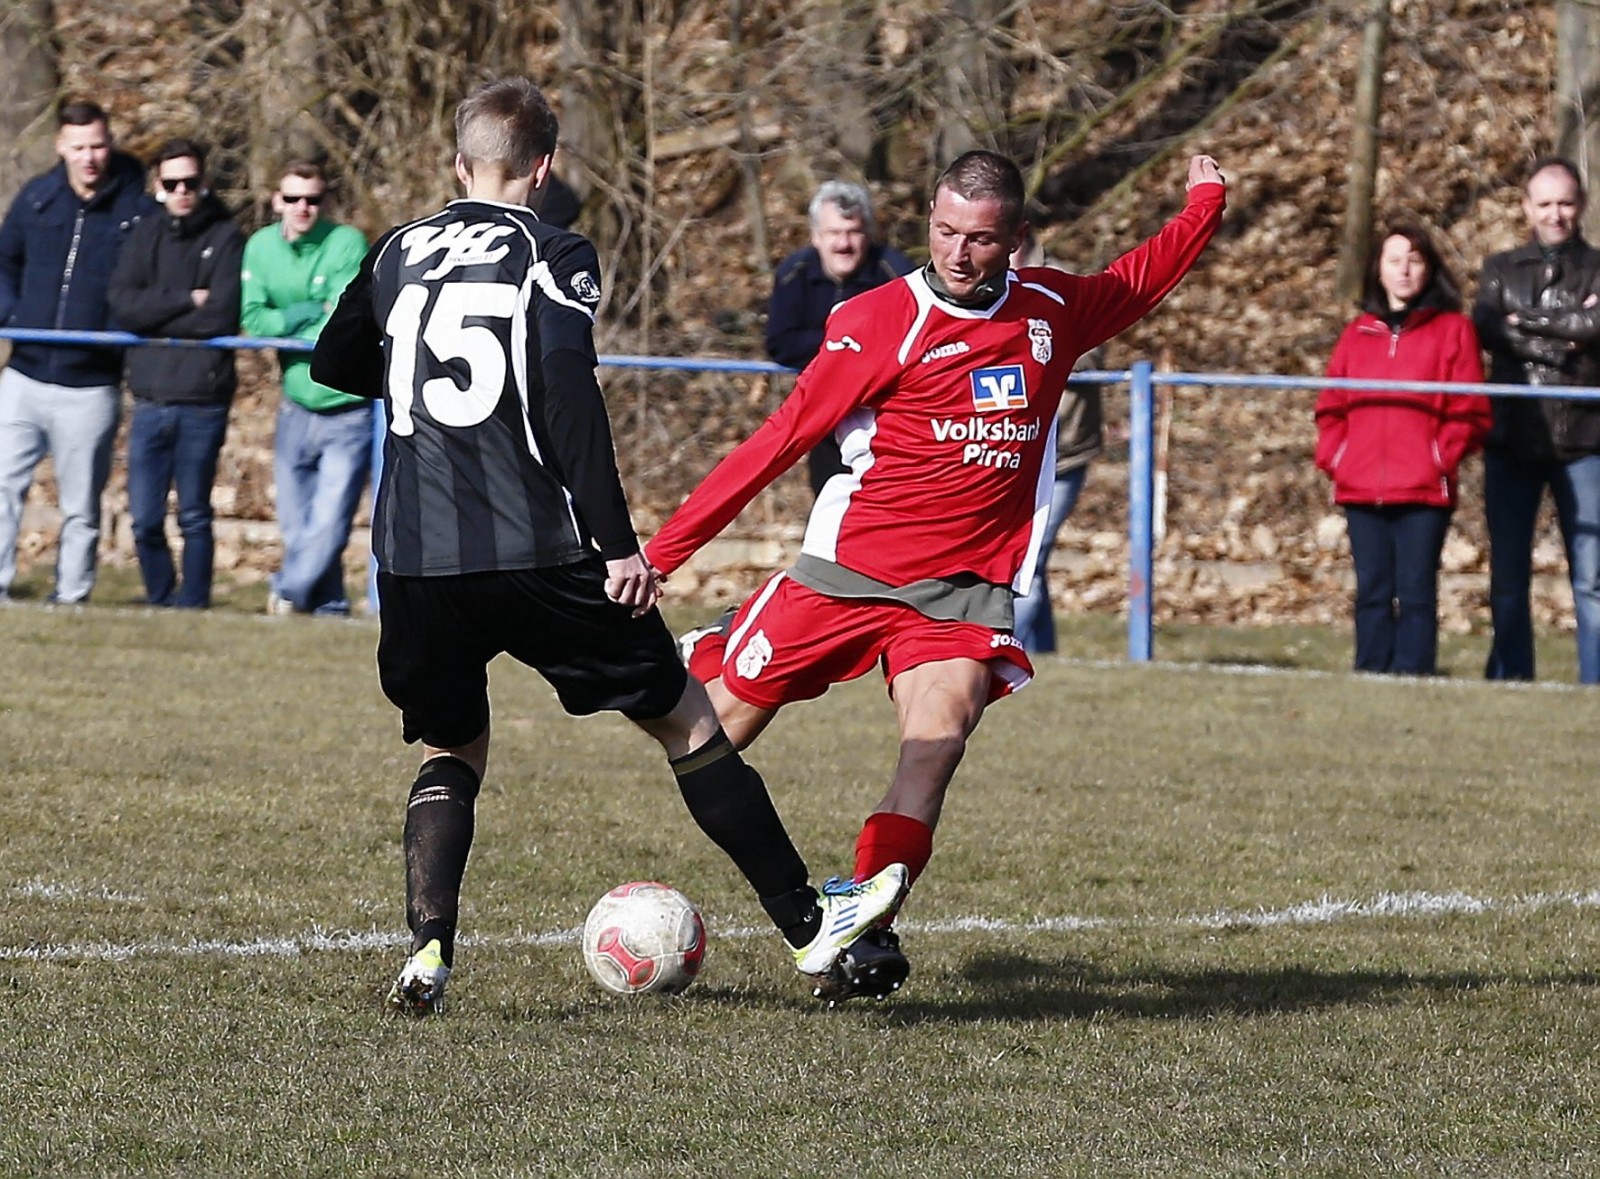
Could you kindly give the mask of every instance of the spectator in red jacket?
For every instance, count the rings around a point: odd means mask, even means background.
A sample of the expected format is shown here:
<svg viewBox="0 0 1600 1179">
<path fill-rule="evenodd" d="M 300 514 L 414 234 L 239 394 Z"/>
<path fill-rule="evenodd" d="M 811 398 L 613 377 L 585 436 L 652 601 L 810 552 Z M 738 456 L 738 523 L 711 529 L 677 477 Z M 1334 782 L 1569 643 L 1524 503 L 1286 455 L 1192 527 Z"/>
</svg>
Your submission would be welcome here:
<svg viewBox="0 0 1600 1179">
<path fill-rule="evenodd" d="M 1318 397 L 1316 464 L 1333 478 L 1334 501 L 1344 507 L 1357 584 L 1354 609 L 1356 670 L 1428 676 L 1436 672 L 1438 572 L 1443 543 L 1456 499 L 1459 466 L 1466 455 L 1479 448 L 1492 420 L 1489 400 L 1481 395 L 1328 388 Z M 1367 269 L 1360 314 L 1341 334 L 1328 365 L 1328 377 L 1411 381 L 1479 382 L 1483 379 L 1479 347 L 1472 321 L 1462 313 L 1459 289 L 1425 230 L 1401 225 L 1388 231 Z"/>
</svg>

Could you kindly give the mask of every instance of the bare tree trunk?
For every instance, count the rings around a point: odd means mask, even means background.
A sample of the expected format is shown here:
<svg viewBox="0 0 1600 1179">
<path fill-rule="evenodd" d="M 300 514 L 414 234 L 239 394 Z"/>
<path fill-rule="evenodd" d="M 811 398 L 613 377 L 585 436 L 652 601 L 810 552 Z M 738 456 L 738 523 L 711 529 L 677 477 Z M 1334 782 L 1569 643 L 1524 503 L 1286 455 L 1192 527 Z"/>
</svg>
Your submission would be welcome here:
<svg viewBox="0 0 1600 1179">
<path fill-rule="evenodd" d="M 1555 141 L 1557 151 L 1576 162 L 1584 176 L 1592 183 L 1600 160 L 1600 58 L 1600 9 L 1582 0 L 1559 0 L 1557 7 L 1557 47 Z M 1600 240 L 1600 201 L 1591 200 L 1582 219 L 1585 235 L 1592 241 Z"/>
<path fill-rule="evenodd" d="M 563 163 L 562 175 L 584 203 L 595 189 L 596 169 L 603 157 L 604 128 L 609 124 L 601 99 L 606 84 L 597 67 L 603 58 L 602 14 L 600 5 L 581 0 L 561 0 L 559 57 L 562 76 L 562 98 L 561 141 L 569 149 L 567 155 L 573 167 Z"/>
<path fill-rule="evenodd" d="M 822 0 L 810 7 L 805 35 L 814 46 L 810 56 L 815 109 L 827 122 L 825 138 L 858 173 L 865 174 L 877 143 L 878 131 L 872 105 L 872 72 L 868 53 L 877 36 L 878 17 L 872 0 Z"/>
<path fill-rule="evenodd" d="M 612 323 L 647 327 L 658 311 L 667 276 L 657 252 L 664 237 L 658 232 L 660 212 L 655 192 L 656 94 L 650 80 L 657 65 L 650 44 L 658 0 L 616 0 L 603 6 L 576 0 L 562 0 L 561 52 L 564 69 L 563 102 L 567 159 L 577 165 L 572 186 L 597 213 L 587 222 L 602 262 L 604 300 L 599 311 Z"/>
<path fill-rule="evenodd" d="M 1366 264 L 1371 250 L 1373 229 L 1373 201 L 1378 153 L 1378 138 L 1382 99 L 1382 80 L 1390 17 L 1389 0 L 1368 0 L 1361 58 L 1358 70 L 1352 115 L 1352 140 L 1347 182 L 1346 210 L 1336 285 L 1340 298 L 1353 299 L 1359 297 Z"/>
<path fill-rule="evenodd" d="M 51 0 L 9 0 L 0 7 L 0 84 L 0 207 L 5 206 L 24 181 L 48 165 L 52 157 L 52 133 L 54 128 L 50 115 L 59 83 L 55 47 L 52 41 L 53 17 Z"/>
<path fill-rule="evenodd" d="M 747 218 L 751 233 L 750 260 L 759 273 L 770 276 L 772 269 L 761 178 L 758 160 L 759 147 L 754 128 L 749 62 L 743 39 L 744 0 L 729 0 L 729 45 L 734 61 L 734 76 L 739 90 L 738 111 L 739 146 L 738 160 Z"/>
<path fill-rule="evenodd" d="M 1013 86 L 1010 67 L 996 48 L 994 34 L 1012 11 L 1006 0 L 951 0 L 947 6 L 949 31 L 941 43 L 937 57 L 942 83 L 935 163 L 941 166 L 966 151 L 978 148 L 1005 150 L 1002 136 Z"/>
<path fill-rule="evenodd" d="M 326 87 L 321 77 L 319 48 L 328 26 L 326 0 L 245 0 L 246 70 L 253 84 L 255 126 L 265 132 L 253 135 L 247 164 L 251 189 L 257 194 L 269 192 L 276 183 L 282 166 L 288 159 L 314 157 L 319 153 L 316 112 Z"/>
</svg>

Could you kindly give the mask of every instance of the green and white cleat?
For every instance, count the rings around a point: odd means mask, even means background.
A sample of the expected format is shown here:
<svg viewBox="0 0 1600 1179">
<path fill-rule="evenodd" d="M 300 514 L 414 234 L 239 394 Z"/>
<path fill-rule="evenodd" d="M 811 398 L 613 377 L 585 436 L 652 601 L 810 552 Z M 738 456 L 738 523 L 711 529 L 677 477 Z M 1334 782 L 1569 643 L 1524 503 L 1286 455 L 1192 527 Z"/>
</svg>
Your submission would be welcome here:
<svg viewBox="0 0 1600 1179">
<path fill-rule="evenodd" d="M 810 944 L 793 950 L 797 970 L 805 975 L 826 976 L 831 972 L 849 947 L 867 931 L 891 919 L 897 911 L 909 888 L 907 867 L 899 863 L 890 865 L 868 880 L 858 883 L 833 879 L 825 884 L 817 900 L 823 913 L 821 927 Z"/>
<path fill-rule="evenodd" d="M 443 961 L 440 941 L 431 940 L 409 958 L 386 997 L 386 1007 L 394 1013 L 418 1018 L 443 1014 L 445 986 L 451 972 Z"/>
</svg>

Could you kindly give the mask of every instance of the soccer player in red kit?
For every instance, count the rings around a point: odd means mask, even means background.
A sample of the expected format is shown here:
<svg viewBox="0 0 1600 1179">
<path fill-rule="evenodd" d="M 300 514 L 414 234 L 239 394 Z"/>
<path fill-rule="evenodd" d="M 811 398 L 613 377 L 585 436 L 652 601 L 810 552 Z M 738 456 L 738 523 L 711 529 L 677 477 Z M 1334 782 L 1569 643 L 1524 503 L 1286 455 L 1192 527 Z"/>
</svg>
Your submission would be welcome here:
<svg viewBox="0 0 1600 1179">
<path fill-rule="evenodd" d="M 849 469 L 831 479 L 818 496 L 794 567 L 777 573 L 721 627 L 686 638 L 691 672 L 705 682 L 725 731 L 740 750 L 749 745 L 785 704 L 810 699 L 881 664 L 897 711 L 901 740 L 894 778 L 857 840 L 855 877 L 864 880 L 888 863 L 905 863 L 914 882 L 928 862 L 945 792 L 987 704 L 1027 684 L 1033 668 L 1011 631 L 1013 597 L 1026 593 L 1034 574 L 1055 471 L 1053 419 L 1076 360 L 1152 311 L 1190 269 L 1221 221 L 1226 185 L 1214 159 L 1199 155 L 1189 161 L 1186 207 L 1157 234 L 1098 274 L 1081 276 L 1046 268 L 1009 269 L 1009 256 L 1023 229 L 1024 184 L 1015 163 L 990 151 L 959 156 L 938 178 L 929 212 L 929 266 L 837 306 L 827 324 L 824 345 L 779 409 L 710 473 L 644 550 L 650 566 L 667 577 L 728 524 L 757 493 L 831 432 Z M 832 1003 L 861 993 L 885 998 L 910 972 L 896 935 L 886 927 L 864 933 L 816 990 Z"/>
</svg>

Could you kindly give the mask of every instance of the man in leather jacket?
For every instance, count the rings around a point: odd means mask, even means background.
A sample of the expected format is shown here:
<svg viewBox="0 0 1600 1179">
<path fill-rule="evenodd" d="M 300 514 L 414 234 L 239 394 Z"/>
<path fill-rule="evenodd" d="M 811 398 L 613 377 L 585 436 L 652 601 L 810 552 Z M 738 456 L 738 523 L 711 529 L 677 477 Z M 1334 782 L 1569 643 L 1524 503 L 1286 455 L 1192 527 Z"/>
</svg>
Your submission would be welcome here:
<svg viewBox="0 0 1600 1179">
<path fill-rule="evenodd" d="M 1535 665 L 1530 606 L 1531 548 L 1544 487 L 1551 489 L 1564 542 L 1575 603 L 1580 682 L 1600 684 L 1600 402 L 1564 398 L 1500 397 L 1493 399 L 1494 424 L 1485 449 L 1485 510 L 1490 542 L 1492 642 L 1485 674 L 1490 679 L 1534 679 Z M 1600 252 L 1583 240 L 1580 224 L 1586 198 L 1576 166 L 1566 159 L 1545 156 L 1533 164 L 1521 203 L 1533 234 L 1530 243 L 1486 259 L 1472 319 L 1489 354 L 1489 381 L 1533 385 L 1600 385 Z"/>
<path fill-rule="evenodd" d="M 236 380 L 233 352 L 207 348 L 147 346 L 129 350 L 125 375 L 134 399 L 127 445 L 129 503 L 135 548 L 149 605 L 194 608 L 210 606 L 214 555 L 212 492 Z M 147 336 L 199 341 L 239 331 L 243 234 L 226 207 L 206 186 L 206 147 L 188 139 L 172 139 L 157 151 L 155 197 L 164 212 L 143 219 L 125 243 L 107 293 L 117 325 Z M 181 562 L 176 566 L 166 536 L 168 496 L 175 489 L 183 543 Z"/>
</svg>

